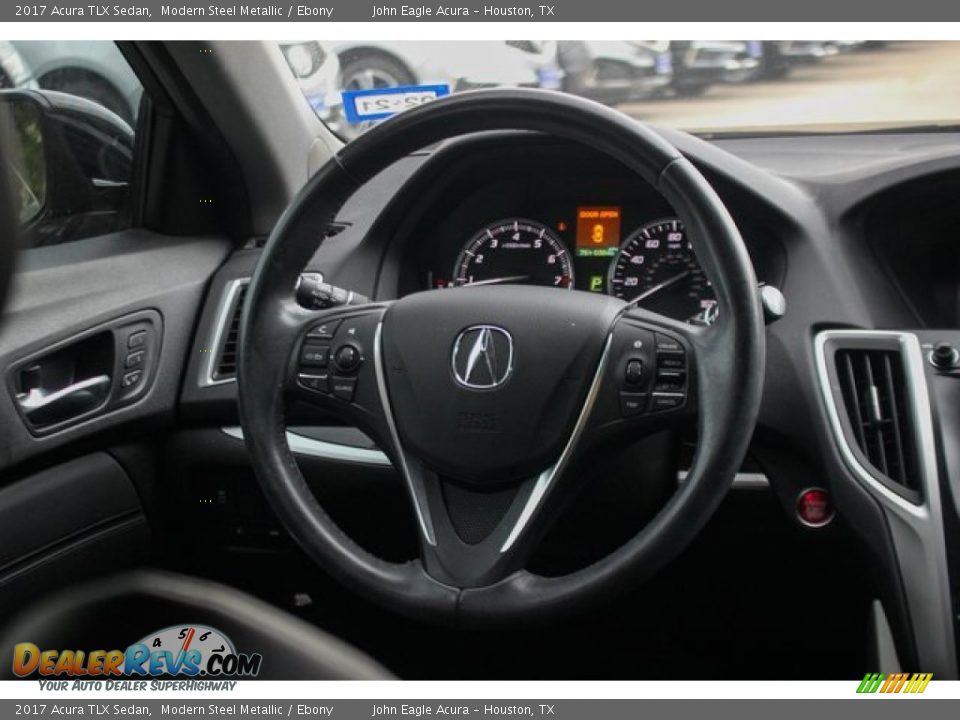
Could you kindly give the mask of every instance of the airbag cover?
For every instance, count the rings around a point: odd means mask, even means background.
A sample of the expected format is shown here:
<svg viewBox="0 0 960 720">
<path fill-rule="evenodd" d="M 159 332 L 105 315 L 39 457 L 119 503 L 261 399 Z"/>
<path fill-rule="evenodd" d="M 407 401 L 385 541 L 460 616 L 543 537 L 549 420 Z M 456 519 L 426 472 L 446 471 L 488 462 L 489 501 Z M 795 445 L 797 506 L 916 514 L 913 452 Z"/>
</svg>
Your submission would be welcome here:
<svg viewBox="0 0 960 720">
<path fill-rule="evenodd" d="M 593 380 L 609 329 L 623 303 L 618 299 L 576 291 L 526 286 L 505 285 L 428 291 L 408 296 L 393 304 L 385 315 L 382 336 L 383 367 L 396 426 L 404 448 L 437 472 L 470 484 L 502 484 L 534 476 L 557 459 L 572 430 Z"/>
</svg>

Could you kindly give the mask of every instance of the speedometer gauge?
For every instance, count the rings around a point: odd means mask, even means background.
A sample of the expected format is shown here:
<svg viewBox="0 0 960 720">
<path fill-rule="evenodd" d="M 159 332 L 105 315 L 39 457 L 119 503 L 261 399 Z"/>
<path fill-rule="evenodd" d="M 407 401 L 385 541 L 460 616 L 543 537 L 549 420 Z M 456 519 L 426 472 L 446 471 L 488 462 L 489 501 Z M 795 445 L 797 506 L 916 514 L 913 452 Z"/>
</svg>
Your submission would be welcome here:
<svg viewBox="0 0 960 720">
<path fill-rule="evenodd" d="M 453 273 L 455 285 L 469 285 L 502 283 L 527 284 L 571 288 L 574 280 L 573 263 L 564 245 L 549 228 L 538 222 L 522 219 L 506 219 L 487 226 L 474 236 L 462 250 L 456 262 Z"/>
<path fill-rule="evenodd" d="M 700 265 L 687 238 L 682 222 L 675 218 L 666 218 L 641 227 L 624 242 L 609 269 L 608 286 L 610 294 L 629 302 L 639 299 L 638 305 L 675 319 L 701 324 L 709 324 L 715 318 L 717 301 L 710 283 Z"/>
</svg>

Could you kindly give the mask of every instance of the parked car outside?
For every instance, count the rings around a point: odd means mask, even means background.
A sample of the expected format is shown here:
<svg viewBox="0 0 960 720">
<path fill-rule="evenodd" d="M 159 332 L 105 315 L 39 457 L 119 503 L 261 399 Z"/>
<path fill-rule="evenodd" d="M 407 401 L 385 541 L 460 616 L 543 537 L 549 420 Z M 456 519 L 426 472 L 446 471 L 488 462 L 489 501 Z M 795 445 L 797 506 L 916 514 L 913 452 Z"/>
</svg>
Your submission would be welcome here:
<svg viewBox="0 0 960 720">
<path fill-rule="evenodd" d="M 672 58 L 667 43 L 655 43 L 616 41 L 559 41 L 560 64 L 564 71 L 564 91 L 611 105 L 650 98 L 668 86 L 673 78 Z"/>
<path fill-rule="evenodd" d="M 14 41 L 13 45 L 22 58 L 30 73 L 30 79 L 35 81 L 40 88 L 63 92 L 92 100 L 118 115 L 130 124 L 134 124 L 139 105 L 142 89 L 135 75 L 126 62 L 118 62 L 119 52 L 115 44 L 97 42 L 62 41 Z"/>
<path fill-rule="evenodd" d="M 838 52 L 836 47 L 828 48 L 828 43 L 824 42 L 802 41 L 748 41 L 747 45 L 758 60 L 758 66 L 749 80 L 781 79 L 789 75 L 795 66 L 815 63 Z"/>
<path fill-rule="evenodd" d="M 790 61 L 797 64 L 806 64 L 820 61 L 838 54 L 839 50 L 835 44 L 825 41 L 786 41 L 779 43 L 781 53 Z"/>
<path fill-rule="evenodd" d="M 671 41 L 669 45 L 673 63 L 673 79 L 669 87 L 677 96 L 695 96 L 703 94 L 711 86 L 718 83 L 742 82 L 750 78 L 759 66 L 760 48 L 753 48 L 745 42 L 693 41 Z"/>
</svg>

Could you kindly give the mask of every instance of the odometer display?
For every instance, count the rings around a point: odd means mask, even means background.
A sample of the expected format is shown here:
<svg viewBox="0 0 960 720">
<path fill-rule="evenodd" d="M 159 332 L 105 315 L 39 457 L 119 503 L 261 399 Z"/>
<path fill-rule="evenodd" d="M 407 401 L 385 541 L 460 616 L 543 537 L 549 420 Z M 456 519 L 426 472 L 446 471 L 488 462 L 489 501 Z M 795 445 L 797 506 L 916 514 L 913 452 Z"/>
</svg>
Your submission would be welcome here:
<svg viewBox="0 0 960 720">
<path fill-rule="evenodd" d="M 707 324 L 715 317 L 717 302 L 710 283 L 700 265 L 687 238 L 682 222 L 674 217 L 646 224 L 626 239 L 610 267 L 608 285 L 610 294 L 629 302 L 646 293 L 650 294 L 637 303 L 642 307 L 678 320 Z"/>
<path fill-rule="evenodd" d="M 527 284 L 565 288 L 572 288 L 574 279 L 573 263 L 565 246 L 548 227 L 538 222 L 522 219 L 506 219 L 487 226 L 474 236 L 461 251 L 454 268 L 454 285 L 506 283 Z"/>
</svg>

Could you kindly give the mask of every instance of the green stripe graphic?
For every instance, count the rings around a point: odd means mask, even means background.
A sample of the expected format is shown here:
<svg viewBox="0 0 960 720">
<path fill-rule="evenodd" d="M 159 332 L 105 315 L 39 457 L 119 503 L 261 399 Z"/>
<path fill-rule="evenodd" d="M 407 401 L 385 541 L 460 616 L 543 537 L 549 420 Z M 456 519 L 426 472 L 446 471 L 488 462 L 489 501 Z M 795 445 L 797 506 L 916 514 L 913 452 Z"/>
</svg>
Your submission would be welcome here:
<svg viewBox="0 0 960 720">
<path fill-rule="evenodd" d="M 859 693 L 876 693 L 884 679 L 886 678 L 886 674 L 880 673 L 867 673 L 864 677 L 856 692 Z"/>
</svg>

